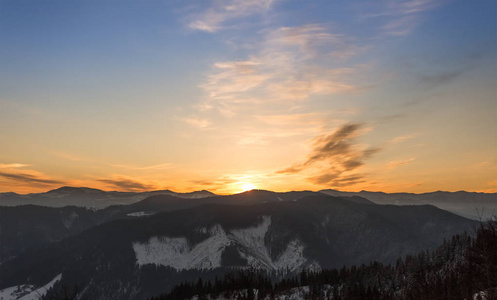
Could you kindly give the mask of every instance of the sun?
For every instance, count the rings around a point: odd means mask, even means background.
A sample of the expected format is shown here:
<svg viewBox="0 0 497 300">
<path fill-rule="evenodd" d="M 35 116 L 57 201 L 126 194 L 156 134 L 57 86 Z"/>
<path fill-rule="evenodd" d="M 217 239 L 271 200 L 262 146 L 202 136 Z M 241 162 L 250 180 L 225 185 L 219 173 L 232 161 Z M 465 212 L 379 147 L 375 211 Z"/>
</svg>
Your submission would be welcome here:
<svg viewBox="0 0 497 300">
<path fill-rule="evenodd" d="M 240 183 L 240 184 L 242 192 L 245 192 L 250 190 L 257 189 L 257 186 L 252 183 L 247 182 L 244 182 Z"/>
</svg>

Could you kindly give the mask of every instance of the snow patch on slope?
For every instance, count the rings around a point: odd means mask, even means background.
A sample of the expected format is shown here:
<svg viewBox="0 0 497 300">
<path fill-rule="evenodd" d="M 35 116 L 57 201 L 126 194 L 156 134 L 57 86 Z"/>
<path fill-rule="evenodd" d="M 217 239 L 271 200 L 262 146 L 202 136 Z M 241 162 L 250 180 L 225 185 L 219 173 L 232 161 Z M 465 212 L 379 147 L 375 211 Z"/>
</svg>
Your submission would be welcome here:
<svg viewBox="0 0 497 300">
<path fill-rule="evenodd" d="M 243 258 L 247 259 L 249 266 L 257 268 L 274 269 L 269 253 L 264 241 L 265 236 L 268 231 L 271 224 L 271 216 L 263 216 L 262 223 L 254 227 L 244 229 L 232 230 L 231 233 L 232 238 L 237 244 L 242 246 L 240 254 Z"/>
<path fill-rule="evenodd" d="M 59 274 L 48 283 L 44 286 L 36 289 L 35 286 L 27 284 L 6 288 L 0 291 L 0 300 L 37 300 L 41 298 L 41 296 L 45 295 L 48 290 L 57 282 L 61 280 L 63 274 Z"/>
<path fill-rule="evenodd" d="M 156 212 L 150 212 L 138 211 L 140 212 L 135 212 L 126 214 L 126 216 L 136 217 L 140 217 L 149 216 L 156 214 Z"/>
<path fill-rule="evenodd" d="M 222 254 L 226 247 L 232 245 L 236 246 L 241 257 L 247 260 L 248 266 L 261 269 L 298 271 L 309 265 L 314 269 L 319 268 L 317 262 L 308 263 L 308 259 L 304 255 L 305 245 L 298 239 L 291 240 L 285 250 L 273 261 L 265 242 L 265 237 L 269 230 L 271 223 L 271 216 L 263 216 L 261 223 L 255 226 L 243 229 L 234 229 L 230 231 L 226 231 L 218 224 L 209 229 L 201 228 L 199 232 L 208 233 L 210 237 L 195 245 L 191 245 L 185 237 L 152 237 L 146 242 L 133 242 L 132 246 L 139 266 L 150 264 L 169 266 L 178 270 L 203 269 L 212 269 L 221 267 Z"/>
<path fill-rule="evenodd" d="M 62 221 L 64 226 L 67 228 L 69 228 L 73 225 L 74 221 L 80 216 L 77 213 L 73 212 L 68 218 Z"/>
<path fill-rule="evenodd" d="M 292 272 L 300 269 L 308 260 L 304 257 L 304 244 L 300 240 L 296 239 L 290 242 L 285 250 L 278 258 L 274 263 L 276 269 L 287 269 Z"/>
<path fill-rule="evenodd" d="M 178 270 L 201 269 L 213 269 L 221 266 L 221 256 L 224 249 L 231 243 L 227 237 L 225 232 L 220 225 L 216 225 L 208 231 L 212 236 L 195 246 L 190 245 L 187 239 L 183 237 L 172 238 L 168 237 L 152 237 L 145 243 L 133 243 L 133 248 L 135 252 L 138 265 L 152 264 L 159 265 L 169 266 Z"/>
</svg>

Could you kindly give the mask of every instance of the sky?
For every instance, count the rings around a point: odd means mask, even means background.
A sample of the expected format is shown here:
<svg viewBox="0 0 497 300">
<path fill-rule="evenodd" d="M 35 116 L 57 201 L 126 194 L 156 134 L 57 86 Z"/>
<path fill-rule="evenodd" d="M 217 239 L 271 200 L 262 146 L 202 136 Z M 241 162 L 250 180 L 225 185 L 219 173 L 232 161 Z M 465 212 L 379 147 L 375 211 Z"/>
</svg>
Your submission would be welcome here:
<svg viewBox="0 0 497 300">
<path fill-rule="evenodd" d="M 458 191 L 497 192 L 497 2 L 493 0 L 464 1 L 460 0 L 356 1 L 228 0 L 200 1 L 161 0 L 133 1 L 86 0 L 60 1 L 0 0 L 0 192 L 32 193 L 45 191 L 62 186 L 86 186 L 105 190 L 136 191 L 167 189 L 183 192 L 206 189 L 216 193 L 234 193 L 255 188 L 277 191 L 335 189 L 347 191 L 428 192 L 439 190 Z"/>
</svg>

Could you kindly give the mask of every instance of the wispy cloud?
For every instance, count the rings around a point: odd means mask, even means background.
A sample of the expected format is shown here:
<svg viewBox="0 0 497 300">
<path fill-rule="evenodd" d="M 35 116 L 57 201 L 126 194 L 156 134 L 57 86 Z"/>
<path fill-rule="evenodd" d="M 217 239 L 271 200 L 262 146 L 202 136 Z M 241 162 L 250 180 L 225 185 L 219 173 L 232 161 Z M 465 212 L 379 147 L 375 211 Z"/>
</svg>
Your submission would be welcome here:
<svg viewBox="0 0 497 300">
<path fill-rule="evenodd" d="M 214 179 L 210 179 L 191 180 L 190 183 L 196 186 L 201 186 L 201 188 L 211 191 L 219 193 L 232 193 L 237 191 L 236 185 L 240 183 L 240 178 L 236 178 L 231 175 L 227 175 Z"/>
<path fill-rule="evenodd" d="M 214 1 L 212 5 L 204 11 L 190 16 L 191 21 L 187 24 L 190 29 L 203 31 L 212 33 L 224 28 L 225 24 L 229 21 L 234 19 L 247 17 L 256 14 L 264 13 L 269 10 L 275 1 L 273 0 L 229 0 L 225 1 Z"/>
<path fill-rule="evenodd" d="M 492 186 L 497 186 L 497 180 L 493 180 L 489 182 L 486 184 Z"/>
<path fill-rule="evenodd" d="M 402 36 L 406 35 L 412 31 L 416 27 L 417 27 L 420 22 L 418 16 L 412 15 L 407 15 L 393 20 L 382 26 L 383 33 L 394 36 Z"/>
<path fill-rule="evenodd" d="M 191 180 L 190 182 L 195 185 L 208 186 L 213 187 L 215 188 L 220 187 L 237 182 L 236 180 L 231 178 L 222 177 L 217 179 L 211 180 Z"/>
<path fill-rule="evenodd" d="M 186 118 L 182 118 L 181 120 L 194 127 L 200 129 L 206 129 L 210 127 L 212 123 L 212 122 L 208 120 L 203 118 L 193 117 L 190 117 Z"/>
<path fill-rule="evenodd" d="M 54 179 L 40 172 L 34 170 L 26 169 L 26 167 L 32 166 L 28 164 L 16 163 L 0 163 L 0 177 L 4 179 L 8 185 L 23 185 L 30 184 L 28 185 L 38 186 L 55 185 L 64 184 L 65 182 L 61 180 Z"/>
<path fill-rule="evenodd" d="M 67 160 L 79 162 L 89 162 L 94 161 L 94 160 L 75 154 L 57 151 L 54 151 L 53 154 L 59 157 L 63 158 Z"/>
<path fill-rule="evenodd" d="M 324 174 L 316 176 L 310 177 L 309 176 L 308 180 L 316 184 L 321 185 L 327 185 L 333 187 L 344 187 L 366 182 L 367 181 L 363 179 L 367 176 L 364 174 L 357 174 L 345 176 L 338 174 Z"/>
<path fill-rule="evenodd" d="M 148 181 L 147 182 L 142 180 L 129 177 L 121 175 L 115 175 L 110 178 L 106 178 L 95 180 L 105 184 L 120 191 L 142 191 L 153 190 L 157 189 L 157 185 L 153 184 Z"/>
<path fill-rule="evenodd" d="M 290 126 L 320 126 L 324 126 L 329 123 L 331 119 L 336 119 L 350 116 L 356 114 L 356 111 L 352 110 L 332 110 L 328 111 L 324 111 L 305 113 L 296 113 L 274 114 L 264 114 L 256 115 L 255 118 L 260 122 L 268 125 L 288 128 Z"/>
<path fill-rule="evenodd" d="M 356 110 L 351 109 L 347 110 L 332 110 L 316 112 L 302 113 L 267 113 L 260 112 L 249 117 L 250 124 L 238 129 L 232 136 L 236 138 L 239 145 L 265 145 L 273 143 L 284 143 L 286 139 L 308 139 L 309 136 L 316 136 L 325 131 L 328 131 L 330 127 L 334 127 L 338 124 L 343 124 L 351 116 L 356 114 Z"/>
<path fill-rule="evenodd" d="M 351 170 L 357 168 L 363 164 L 362 160 L 368 157 L 379 150 L 375 148 L 370 148 L 363 150 L 359 150 L 353 149 L 353 139 L 358 136 L 363 125 L 358 123 L 351 123 L 343 126 L 333 134 L 320 136 L 314 139 L 313 144 L 313 149 L 307 161 L 303 165 L 305 166 L 310 165 L 318 161 L 329 160 L 342 166 L 344 170 Z"/>
<path fill-rule="evenodd" d="M 107 164 L 113 167 L 125 169 L 136 170 L 158 170 L 169 169 L 174 167 L 174 164 L 170 163 L 162 163 L 164 164 L 160 164 L 148 166 L 136 166 L 132 165 L 114 164 Z"/>
<path fill-rule="evenodd" d="M 268 31 L 264 43 L 265 49 L 262 51 L 269 55 L 268 51 L 279 50 L 272 58 L 284 59 L 293 57 L 300 60 L 313 58 L 324 54 L 329 55 L 335 58 L 345 58 L 354 55 L 359 49 L 355 44 L 353 38 L 344 34 L 330 32 L 327 28 L 320 24 L 304 24 L 304 25 L 292 27 L 281 27 L 275 30 Z M 293 49 L 297 52 L 289 57 L 282 56 L 277 53 L 285 52 Z M 278 65 L 282 61 L 276 61 Z"/>
<path fill-rule="evenodd" d="M 235 135 L 239 142 L 236 142 L 240 145 L 264 145 L 268 143 L 273 142 L 278 139 L 285 138 L 294 137 L 303 135 L 311 133 L 312 134 L 319 130 L 319 128 L 310 126 L 308 127 L 300 126 L 293 126 L 288 128 L 275 128 L 275 127 L 263 129 L 259 128 L 244 128 Z"/>
<path fill-rule="evenodd" d="M 386 166 L 386 168 L 391 169 L 396 168 L 396 167 L 405 165 L 409 164 L 415 160 L 415 158 L 411 158 L 406 160 L 400 161 L 393 161 L 389 162 Z"/>
<path fill-rule="evenodd" d="M 478 169 L 493 170 L 497 170 L 497 160 L 485 160 L 487 161 L 482 161 L 471 164 L 469 167 L 473 169 Z"/>
<path fill-rule="evenodd" d="M 441 73 L 430 75 L 420 75 L 420 79 L 421 81 L 427 89 L 435 88 L 449 83 L 453 81 L 467 71 L 465 70 L 467 69 L 461 69 L 459 70 L 454 70 L 446 71 Z"/>
<path fill-rule="evenodd" d="M 320 174 L 308 177 L 310 181 L 316 184 L 330 184 L 334 186 L 342 186 L 355 184 L 363 181 L 364 174 L 348 174 L 353 171 L 364 165 L 364 161 L 380 150 L 378 148 L 366 147 L 361 147 L 355 144 L 355 140 L 363 131 L 363 124 L 357 123 L 350 123 L 342 126 L 332 134 L 327 134 L 316 137 L 312 141 L 312 147 L 307 159 L 304 163 L 294 165 L 276 172 L 279 174 L 293 174 L 302 172 L 311 169 L 318 169 Z M 320 168 L 316 168 L 316 164 L 324 164 Z"/>
<path fill-rule="evenodd" d="M 304 101 L 315 95 L 327 95 L 346 92 L 357 92 L 359 88 L 350 83 L 350 78 L 357 70 L 353 67 L 341 68 L 331 67 L 333 62 L 355 52 L 355 47 L 350 38 L 345 35 L 330 33 L 324 26 L 317 24 L 309 24 L 295 27 L 282 27 L 277 29 L 263 31 L 264 38 L 256 48 L 261 49 L 244 60 L 219 62 L 213 64 L 213 69 L 204 84 L 200 85 L 207 93 L 207 99 L 197 107 L 206 110 L 215 108 L 223 115 L 233 117 L 240 110 L 246 111 L 247 105 L 253 107 L 275 103 L 286 104 L 292 106 L 297 102 Z"/>
<path fill-rule="evenodd" d="M 213 64 L 211 73 L 200 87 L 206 91 L 207 98 L 196 106 L 202 111 L 214 109 L 223 116 L 231 118 L 240 113 L 271 103 L 293 106 L 314 96 L 342 93 L 360 93 L 365 88 L 357 85 L 355 79 L 368 64 L 339 67 L 344 60 L 361 52 L 368 47 L 358 46 L 358 41 L 353 37 L 329 30 L 324 24 L 304 24 L 299 26 L 260 30 L 261 39 L 252 45 L 252 49 L 257 49 L 242 59 L 234 61 L 221 61 Z M 405 35 L 417 26 L 423 13 L 442 5 L 446 1 L 423 0 L 410 0 L 408 1 L 387 1 L 380 4 L 368 4 L 374 11 L 367 14 L 367 18 L 382 17 L 381 31 L 387 35 Z M 271 7 L 272 1 L 253 0 L 245 1 L 220 2 L 203 13 L 195 23 L 190 23 L 194 28 L 213 31 L 227 19 L 262 11 Z M 448 82 L 458 74 L 451 74 L 434 78 L 433 82 Z M 208 120 L 190 125 L 203 129 Z"/>
<path fill-rule="evenodd" d="M 22 168 L 27 167 L 32 165 L 24 164 L 16 163 L 6 164 L 0 163 L 0 168 Z"/>
<path fill-rule="evenodd" d="M 417 137 L 419 134 L 414 133 L 406 135 L 398 136 L 386 142 L 392 144 L 397 144 Z"/>
<path fill-rule="evenodd" d="M 57 185 L 64 184 L 64 181 L 52 179 L 42 173 L 30 170 L 31 171 L 19 172 L 6 172 L 4 171 L 0 172 L 0 177 L 1 177 L 7 180 L 15 183 L 19 183 L 28 184 L 36 186 L 43 185 Z"/>
<path fill-rule="evenodd" d="M 373 18 L 380 17 L 387 20 L 381 27 L 382 34 L 393 36 L 403 36 L 408 34 L 420 24 L 424 13 L 435 9 L 445 4 L 448 1 L 442 0 L 408 0 L 406 1 L 385 1 L 380 4 L 373 2 L 373 4 L 367 4 L 369 12 L 364 16 L 367 18 Z"/>
<path fill-rule="evenodd" d="M 302 172 L 300 171 L 304 170 L 304 166 L 302 165 L 294 165 L 280 170 L 275 173 L 280 174 L 292 174 Z"/>
<path fill-rule="evenodd" d="M 440 6 L 445 1 L 431 0 L 409 0 L 407 1 L 392 1 L 390 4 L 390 12 L 396 14 L 402 14 L 406 15 L 410 14 L 419 13 L 431 10 Z"/>
</svg>

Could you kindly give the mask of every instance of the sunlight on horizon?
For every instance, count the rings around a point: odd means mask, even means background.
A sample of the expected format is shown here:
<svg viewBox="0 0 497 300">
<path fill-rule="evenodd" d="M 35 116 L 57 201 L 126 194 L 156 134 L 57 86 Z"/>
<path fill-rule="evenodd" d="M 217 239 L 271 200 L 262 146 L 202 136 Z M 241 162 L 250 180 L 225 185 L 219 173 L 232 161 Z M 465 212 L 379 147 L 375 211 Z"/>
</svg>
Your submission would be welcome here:
<svg viewBox="0 0 497 300">
<path fill-rule="evenodd" d="M 244 192 L 252 190 L 257 189 L 257 186 L 255 184 L 248 182 L 243 182 L 238 184 L 241 186 L 241 192 Z"/>
</svg>

